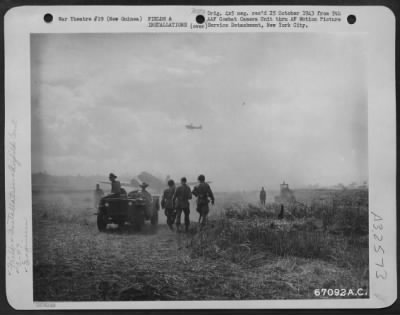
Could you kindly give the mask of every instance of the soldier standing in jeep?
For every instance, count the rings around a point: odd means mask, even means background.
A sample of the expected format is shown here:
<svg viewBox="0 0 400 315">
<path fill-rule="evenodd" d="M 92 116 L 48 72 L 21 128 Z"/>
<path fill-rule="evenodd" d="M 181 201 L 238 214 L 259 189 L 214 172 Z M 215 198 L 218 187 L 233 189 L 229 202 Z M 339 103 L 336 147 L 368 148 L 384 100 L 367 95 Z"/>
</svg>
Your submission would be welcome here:
<svg viewBox="0 0 400 315">
<path fill-rule="evenodd" d="M 168 179 L 168 188 L 164 190 L 163 195 L 161 201 L 161 207 L 165 210 L 165 214 L 167 218 L 167 223 L 170 229 L 173 230 L 173 225 L 175 220 L 176 212 L 174 205 L 174 200 L 173 200 L 175 192 L 175 185 L 174 181 L 170 179 L 169 181 Z"/>
<path fill-rule="evenodd" d="M 117 176 L 115 174 L 111 173 L 109 175 L 109 179 L 111 182 L 111 194 L 119 195 L 121 192 L 121 186 L 120 182 L 116 180 Z"/>
<path fill-rule="evenodd" d="M 199 212 L 200 216 L 199 220 L 202 227 L 206 224 L 207 218 L 209 211 L 209 203 L 210 199 L 213 206 L 214 204 L 215 199 L 212 191 L 208 183 L 205 182 L 205 176 L 200 174 L 198 178 L 199 184 L 193 188 L 192 194 L 197 197 L 197 212 Z"/>
</svg>

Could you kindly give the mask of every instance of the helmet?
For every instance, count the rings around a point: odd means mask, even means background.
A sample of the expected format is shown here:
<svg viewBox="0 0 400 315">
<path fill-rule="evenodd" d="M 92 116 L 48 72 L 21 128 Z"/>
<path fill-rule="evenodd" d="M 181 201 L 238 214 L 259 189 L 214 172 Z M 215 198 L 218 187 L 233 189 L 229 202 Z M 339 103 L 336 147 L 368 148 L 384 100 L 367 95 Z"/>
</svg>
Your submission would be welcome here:
<svg viewBox="0 0 400 315">
<path fill-rule="evenodd" d="M 143 183 L 138 186 L 142 188 L 144 189 L 149 186 L 147 183 L 143 182 Z"/>
<path fill-rule="evenodd" d="M 172 187 L 175 183 L 174 182 L 171 178 L 169 181 L 168 179 L 168 186 Z"/>
</svg>

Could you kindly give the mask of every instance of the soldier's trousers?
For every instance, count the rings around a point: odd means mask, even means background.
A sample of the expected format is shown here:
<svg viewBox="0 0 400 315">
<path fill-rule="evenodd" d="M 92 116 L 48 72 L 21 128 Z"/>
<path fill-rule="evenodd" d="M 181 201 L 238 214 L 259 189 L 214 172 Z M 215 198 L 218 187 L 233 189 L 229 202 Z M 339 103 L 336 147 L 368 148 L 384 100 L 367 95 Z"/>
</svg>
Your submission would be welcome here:
<svg viewBox="0 0 400 315">
<path fill-rule="evenodd" d="M 200 216 L 199 221 L 202 226 L 204 226 L 206 224 L 207 218 L 209 211 L 209 207 L 208 203 L 200 203 L 202 204 L 198 204 L 197 208 L 197 212 L 199 212 Z"/>
<path fill-rule="evenodd" d="M 190 209 L 189 207 L 187 208 L 177 208 L 177 211 L 176 224 L 178 227 L 181 223 L 181 216 L 182 212 L 184 213 L 184 217 L 185 225 L 188 226 L 190 225 L 190 221 L 189 217 L 190 213 Z"/>
<path fill-rule="evenodd" d="M 165 209 L 165 214 L 167 218 L 167 223 L 170 227 L 174 224 L 176 215 L 176 210 L 172 208 L 167 208 L 169 209 Z"/>
</svg>

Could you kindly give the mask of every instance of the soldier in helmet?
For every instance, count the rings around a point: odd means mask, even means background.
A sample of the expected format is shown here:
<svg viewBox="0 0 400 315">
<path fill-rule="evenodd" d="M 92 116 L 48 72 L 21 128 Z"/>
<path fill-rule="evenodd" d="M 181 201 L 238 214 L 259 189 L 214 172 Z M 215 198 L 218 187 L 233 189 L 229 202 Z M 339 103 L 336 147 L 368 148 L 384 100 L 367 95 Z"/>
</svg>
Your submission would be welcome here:
<svg viewBox="0 0 400 315">
<path fill-rule="evenodd" d="M 185 230 L 187 233 L 190 223 L 189 215 L 190 213 L 190 207 L 189 200 L 192 199 L 192 195 L 190 187 L 186 184 L 187 180 L 185 177 L 181 178 L 181 184 L 178 188 L 177 186 L 173 199 L 173 201 L 176 207 L 177 212 L 176 223 L 177 230 L 178 232 L 180 230 L 181 218 L 182 211 L 184 214 L 185 226 Z"/>
<path fill-rule="evenodd" d="M 213 205 L 215 200 L 214 197 L 213 193 L 208 183 L 205 182 L 205 176 L 203 175 L 199 175 L 198 178 L 199 183 L 198 185 L 194 187 L 193 192 L 192 190 L 193 195 L 197 197 L 197 212 L 199 212 L 200 216 L 200 222 L 202 227 L 206 224 L 207 216 L 209 212 L 209 205 L 208 205 L 211 199 L 211 204 Z"/>
<path fill-rule="evenodd" d="M 169 178 L 168 183 L 168 188 L 164 190 L 161 201 L 161 207 L 165 210 L 165 214 L 167 218 L 167 223 L 170 229 L 173 230 L 173 225 L 175 220 L 176 212 L 174 205 L 174 200 L 173 200 L 175 192 L 175 184 L 173 180 Z"/>
</svg>

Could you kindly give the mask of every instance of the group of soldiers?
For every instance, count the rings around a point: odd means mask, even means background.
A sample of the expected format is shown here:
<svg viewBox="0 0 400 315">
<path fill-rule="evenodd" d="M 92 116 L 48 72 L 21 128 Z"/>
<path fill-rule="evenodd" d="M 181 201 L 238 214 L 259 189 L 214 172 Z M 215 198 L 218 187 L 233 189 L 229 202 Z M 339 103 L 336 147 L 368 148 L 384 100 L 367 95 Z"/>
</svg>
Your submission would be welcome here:
<svg viewBox="0 0 400 315">
<path fill-rule="evenodd" d="M 182 212 L 184 215 L 185 231 L 188 231 L 190 223 L 190 201 L 193 196 L 197 197 L 197 211 L 200 215 L 199 220 L 201 226 L 205 226 L 209 210 L 209 203 L 214 204 L 215 200 L 214 195 L 209 184 L 205 180 L 205 175 L 198 175 L 198 185 L 196 185 L 192 191 L 187 184 L 187 179 L 183 176 L 180 181 L 180 185 L 176 187 L 175 183 L 172 179 L 168 180 L 168 187 L 164 191 L 161 200 L 161 206 L 164 210 L 167 218 L 167 223 L 170 229 L 174 231 L 174 224 L 175 222 L 177 231 L 180 231 Z M 121 186 L 120 182 L 116 180 L 117 176 L 112 173 L 109 174 L 109 179 L 111 183 L 111 194 L 119 195 L 127 193 Z M 151 203 L 152 198 L 150 193 L 146 189 L 149 185 L 145 183 L 140 184 L 141 190 L 141 194 L 145 200 Z M 97 183 L 95 193 L 95 207 L 97 208 L 101 198 L 104 196 L 104 192 Z"/>
<path fill-rule="evenodd" d="M 209 184 L 205 182 L 205 175 L 198 175 L 198 185 L 196 185 L 192 192 L 187 183 L 187 179 L 183 176 L 180 181 L 180 185 L 176 187 L 175 183 L 172 179 L 168 180 L 168 188 L 164 190 L 161 201 L 161 206 L 164 210 L 167 218 L 167 223 L 170 229 L 174 231 L 174 224 L 176 221 L 176 228 L 179 233 L 180 230 L 182 213 L 184 213 L 185 231 L 188 231 L 190 223 L 190 204 L 189 200 L 191 200 L 193 196 L 197 197 L 197 212 L 200 214 L 199 221 L 202 227 L 206 224 L 209 211 L 209 203 L 214 204 L 215 200 L 213 193 Z"/>
</svg>

